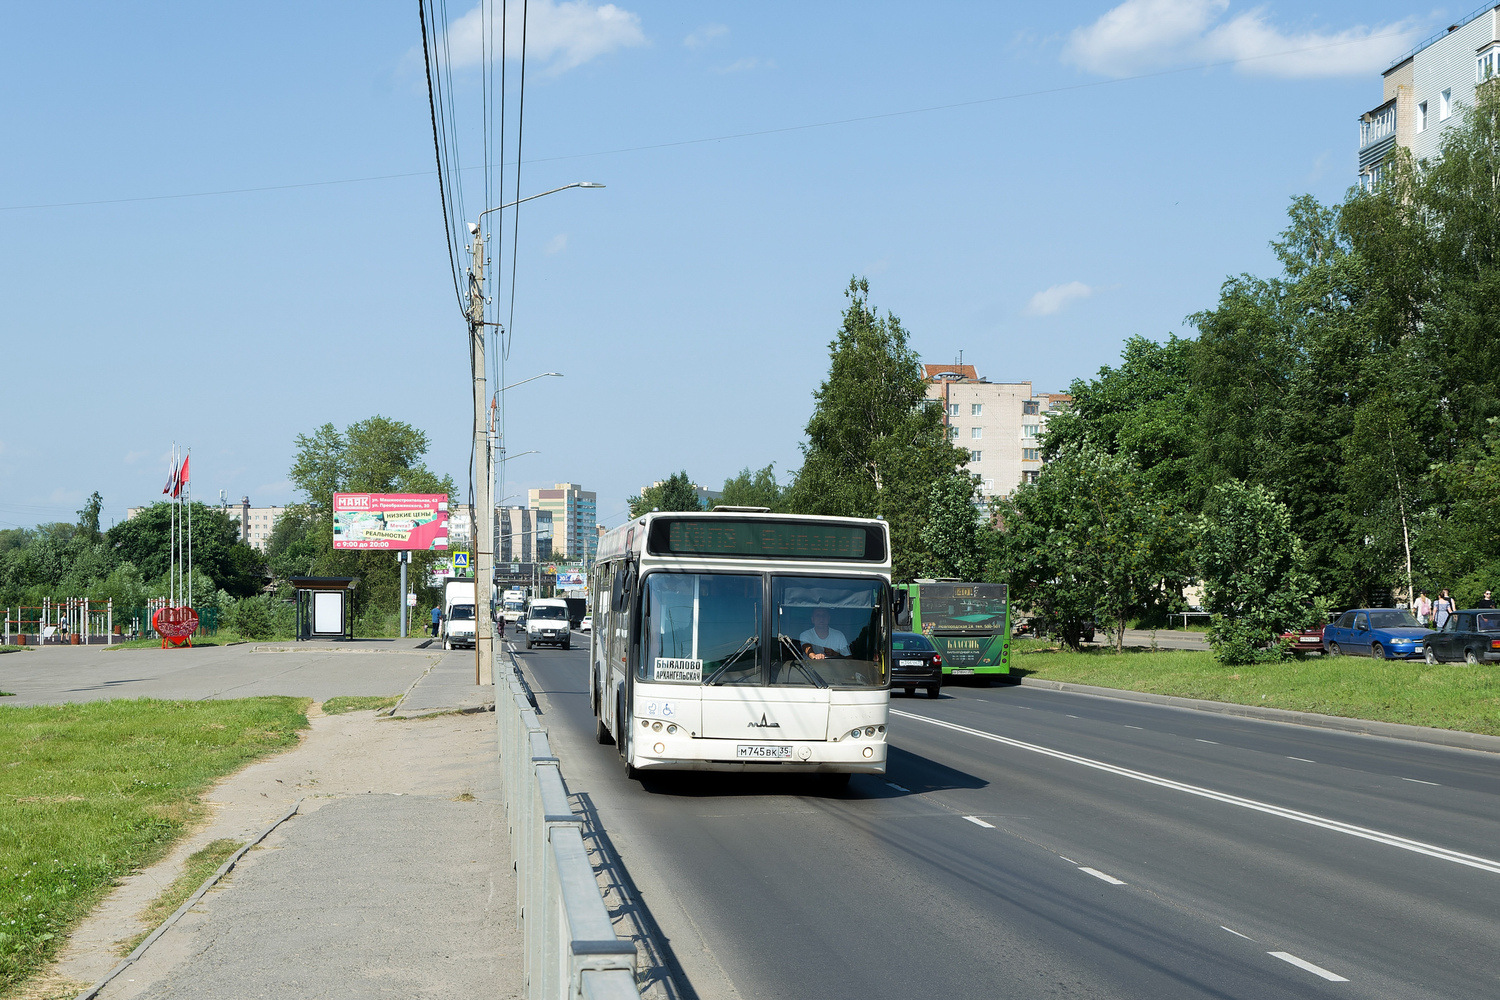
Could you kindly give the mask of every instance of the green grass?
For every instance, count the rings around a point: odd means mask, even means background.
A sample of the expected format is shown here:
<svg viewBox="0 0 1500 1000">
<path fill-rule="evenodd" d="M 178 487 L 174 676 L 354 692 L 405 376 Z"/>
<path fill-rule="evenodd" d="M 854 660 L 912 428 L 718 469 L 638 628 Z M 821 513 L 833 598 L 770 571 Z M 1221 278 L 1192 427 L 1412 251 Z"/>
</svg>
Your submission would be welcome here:
<svg viewBox="0 0 1500 1000">
<path fill-rule="evenodd" d="M 0 654 L 22 652 L 30 651 L 30 647 L 18 645 L 0 645 Z"/>
<path fill-rule="evenodd" d="M 1120 654 L 1093 648 L 1080 653 L 1023 638 L 1012 645 L 1012 668 L 1022 676 L 1168 695 L 1495 735 L 1500 735 L 1500 672 L 1492 667 L 1472 667 L 1462 663 L 1430 666 L 1421 661 L 1381 661 L 1359 657 L 1312 657 L 1278 663 L 1228 667 L 1215 662 L 1211 652 L 1178 650 L 1130 651 Z"/>
<path fill-rule="evenodd" d="M 184 902 L 240 848 L 241 843 L 230 839 L 217 839 L 191 855 L 185 862 L 184 870 L 172 884 L 150 903 L 140 916 L 149 925 L 136 935 L 117 944 L 116 951 L 122 957 L 127 956 Z"/>
<path fill-rule="evenodd" d="M 373 710 L 377 711 L 393 707 L 400 701 L 401 695 L 391 696 L 339 696 L 328 699 L 321 705 L 325 714 L 341 714 L 357 711 Z"/>
<path fill-rule="evenodd" d="M 226 634 L 224 630 L 220 630 L 220 634 L 216 636 L 195 636 L 192 640 L 193 648 L 198 648 L 228 645 L 245 641 L 232 634 Z M 161 648 L 161 641 L 159 637 L 152 636 L 113 643 L 104 648 L 111 650 L 126 649 L 152 649 Z"/>
<path fill-rule="evenodd" d="M 138 700 L 31 707 L 0 707 L 0 996 L 6 996 L 54 955 L 67 932 L 125 875 L 158 860 L 200 815 L 199 796 L 216 780 L 257 758 L 293 745 L 306 723 L 307 698 L 264 698 L 193 702 Z"/>
</svg>

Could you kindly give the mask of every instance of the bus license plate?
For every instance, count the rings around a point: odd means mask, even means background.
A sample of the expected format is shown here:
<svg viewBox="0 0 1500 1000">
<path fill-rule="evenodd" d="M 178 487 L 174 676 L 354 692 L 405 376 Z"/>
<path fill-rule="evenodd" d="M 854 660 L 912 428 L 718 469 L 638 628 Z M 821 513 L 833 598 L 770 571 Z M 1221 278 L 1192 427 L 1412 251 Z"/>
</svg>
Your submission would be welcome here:
<svg viewBox="0 0 1500 1000">
<path fill-rule="evenodd" d="M 792 747 L 788 745 L 742 745 L 737 745 L 736 757 L 740 759 L 788 759 L 792 757 Z"/>
<path fill-rule="evenodd" d="M 974 669 L 964 668 L 957 668 L 952 670 L 952 675 L 974 675 L 975 673 Z"/>
</svg>

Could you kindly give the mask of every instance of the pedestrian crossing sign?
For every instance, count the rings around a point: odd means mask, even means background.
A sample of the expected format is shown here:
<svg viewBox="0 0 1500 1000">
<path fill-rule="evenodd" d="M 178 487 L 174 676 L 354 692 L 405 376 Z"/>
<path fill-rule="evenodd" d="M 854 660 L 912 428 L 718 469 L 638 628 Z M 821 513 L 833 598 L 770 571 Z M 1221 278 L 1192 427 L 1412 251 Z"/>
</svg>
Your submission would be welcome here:
<svg viewBox="0 0 1500 1000">
<path fill-rule="evenodd" d="M 461 569 L 467 569 L 469 565 L 469 552 L 454 552 L 452 555 L 452 564 L 455 571 Z"/>
</svg>

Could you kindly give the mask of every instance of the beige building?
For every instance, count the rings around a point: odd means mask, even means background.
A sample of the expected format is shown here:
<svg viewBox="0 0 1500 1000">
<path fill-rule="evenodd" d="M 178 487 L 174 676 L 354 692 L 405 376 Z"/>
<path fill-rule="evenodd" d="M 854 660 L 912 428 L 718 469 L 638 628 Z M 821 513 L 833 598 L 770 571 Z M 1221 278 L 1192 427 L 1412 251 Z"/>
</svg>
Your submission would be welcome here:
<svg viewBox="0 0 1500 1000">
<path fill-rule="evenodd" d="M 262 552 L 266 552 L 275 523 L 286 509 L 282 506 L 251 507 L 248 497 L 243 497 L 239 505 L 226 505 L 221 508 L 229 519 L 238 526 L 241 541 Z M 126 513 L 126 520 L 132 519 L 147 507 L 129 507 Z"/>
<path fill-rule="evenodd" d="M 528 492 L 528 507 L 533 510 L 551 512 L 553 558 L 558 561 L 581 562 L 591 563 L 597 550 L 597 494 L 572 483 L 561 483 L 550 489 L 533 489 Z"/>
<path fill-rule="evenodd" d="M 980 377 L 972 364 L 923 365 L 928 384 L 927 395 L 941 404 L 950 441 L 969 452 L 968 470 L 979 477 L 981 492 L 986 498 L 1008 494 L 1024 481 L 1034 480 L 1041 467 L 1039 438 L 1050 415 L 1071 405 L 1071 395 L 1034 392 L 1031 382 L 997 383 Z"/>
</svg>

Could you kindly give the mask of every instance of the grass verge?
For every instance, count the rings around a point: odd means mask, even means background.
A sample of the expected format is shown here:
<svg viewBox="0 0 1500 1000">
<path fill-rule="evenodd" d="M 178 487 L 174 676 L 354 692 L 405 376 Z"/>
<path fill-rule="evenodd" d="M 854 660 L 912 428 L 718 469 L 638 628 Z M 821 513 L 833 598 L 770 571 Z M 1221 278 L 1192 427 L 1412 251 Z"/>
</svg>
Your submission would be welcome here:
<svg viewBox="0 0 1500 1000">
<path fill-rule="evenodd" d="M 328 699 L 322 703 L 322 710 L 327 714 L 341 714 L 357 711 L 373 710 L 377 711 L 394 707 L 400 700 L 400 694 L 391 696 L 339 696 Z"/>
<path fill-rule="evenodd" d="M 298 731 L 306 727 L 307 698 L 270 697 L 233 700 L 192 702 L 150 700 L 95 702 L 57 706 L 0 707 L 0 997 L 7 997 L 54 955 L 68 930 L 123 876 L 160 858 L 200 815 L 199 796 L 219 778 L 255 759 L 295 744 Z"/>
<path fill-rule="evenodd" d="M 0 654 L 31 651 L 29 647 L 17 645 L 0 645 Z"/>
<path fill-rule="evenodd" d="M 1015 640 L 1012 664 L 1022 676 L 1191 698 L 1496 735 L 1500 735 L 1500 671 L 1461 663 L 1430 666 L 1421 661 L 1380 661 L 1367 658 L 1323 656 L 1277 663 L 1232 667 L 1220 665 L 1208 651 L 1167 650 L 1114 652 L 1094 649 L 1076 652 L 1034 640 Z"/>
<path fill-rule="evenodd" d="M 239 643 L 245 641 L 232 634 L 225 635 L 221 629 L 221 634 L 214 636 L 195 636 L 192 641 L 193 648 L 199 648 L 221 646 Z M 109 644 L 105 649 L 110 650 L 133 649 L 156 649 L 161 648 L 161 639 L 157 637 L 145 637 Z"/>
<path fill-rule="evenodd" d="M 239 849 L 242 844 L 231 839 L 217 839 L 190 855 L 185 863 L 184 870 L 174 882 L 146 907 L 139 917 L 148 924 L 146 929 L 116 945 L 117 954 L 125 958 L 185 901 Z"/>
</svg>

